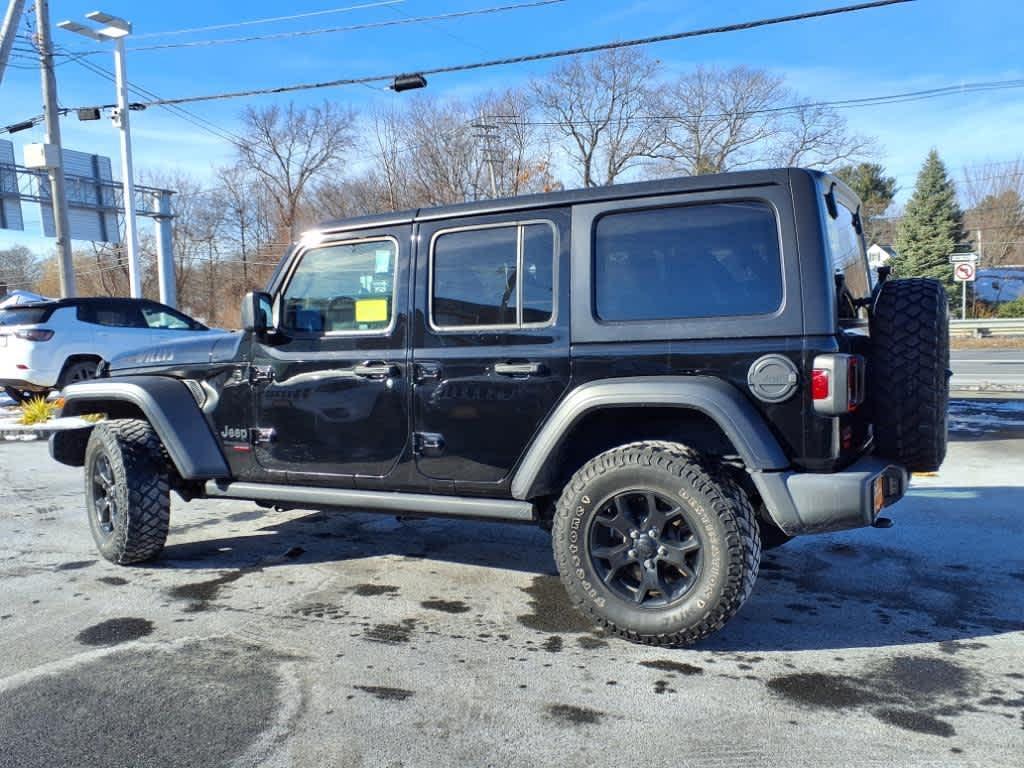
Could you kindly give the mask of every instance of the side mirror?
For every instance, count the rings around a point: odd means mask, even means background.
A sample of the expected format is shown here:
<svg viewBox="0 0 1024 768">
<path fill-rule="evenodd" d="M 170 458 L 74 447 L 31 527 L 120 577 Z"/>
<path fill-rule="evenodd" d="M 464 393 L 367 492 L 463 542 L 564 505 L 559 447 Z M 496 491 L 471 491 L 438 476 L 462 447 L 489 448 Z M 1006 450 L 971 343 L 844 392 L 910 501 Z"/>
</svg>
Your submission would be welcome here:
<svg viewBox="0 0 1024 768">
<path fill-rule="evenodd" d="M 272 313 L 272 298 L 269 294 L 262 292 L 248 292 L 244 298 L 241 311 L 241 324 L 244 331 L 251 332 L 258 335 L 266 333 L 271 325 L 270 320 Z"/>
</svg>

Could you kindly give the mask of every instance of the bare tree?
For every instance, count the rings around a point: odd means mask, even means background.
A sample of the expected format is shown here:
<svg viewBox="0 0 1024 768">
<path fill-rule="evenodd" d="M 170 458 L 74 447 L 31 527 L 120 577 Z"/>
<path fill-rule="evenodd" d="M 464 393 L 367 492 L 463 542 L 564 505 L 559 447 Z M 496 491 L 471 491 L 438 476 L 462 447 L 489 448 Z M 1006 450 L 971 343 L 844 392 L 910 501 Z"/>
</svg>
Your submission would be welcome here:
<svg viewBox="0 0 1024 768">
<path fill-rule="evenodd" d="M 782 78 L 761 70 L 741 66 L 729 69 L 700 67 L 667 86 L 662 104 L 665 147 L 662 154 L 668 172 L 692 175 L 721 172 L 765 165 L 803 165 L 813 167 L 827 167 L 869 155 L 874 147 L 870 140 L 850 133 L 843 118 L 834 109 L 802 99 L 786 87 Z"/>
<path fill-rule="evenodd" d="M 483 161 L 493 166 L 498 197 L 506 197 L 553 190 L 562 186 L 553 175 L 550 141 L 533 118 L 533 109 L 528 92 L 511 88 L 503 93 L 489 94 L 474 105 L 474 111 L 484 126 L 479 148 Z"/>
<path fill-rule="evenodd" d="M 616 49 L 586 58 L 573 58 L 546 76 L 531 82 L 532 95 L 539 111 L 551 125 L 551 130 L 572 162 L 584 186 L 589 187 L 614 183 L 645 160 L 655 157 L 663 136 L 656 122 L 648 119 L 656 109 L 658 90 L 653 84 L 659 70 L 659 63 L 635 51 Z"/>
<path fill-rule="evenodd" d="M 41 276 L 42 271 L 40 263 L 30 249 L 21 245 L 15 245 L 6 249 L 0 250 L 0 298 L 9 290 L 30 290 L 34 288 L 36 282 Z"/>
<path fill-rule="evenodd" d="M 965 169 L 962 191 L 965 205 L 965 225 L 976 249 L 980 248 L 984 263 L 989 265 L 1010 264 L 1024 264 L 1024 155 L 1013 161 L 1000 163 L 987 163 Z M 981 230 L 981 243 L 976 241 Z"/>
<path fill-rule="evenodd" d="M 794 109 L 784 112 L 780 120 L 780 133 L 774 144 L 776 148 L 771 158 L 774 165 L 832 168 L 837 165 L 876 156 L 879 150 L 874 139 L 850 132 L 844 118 L 833 108 L 806 100 L 797 99 L 794 105 Z"/>
<path fill-rule="evenodd" d="M 240 162 L 260 181 L 274 205 L 275 223 L 289 239 L 295 239 L 301 222 L 301 209 L 317 180 L 330 172 L 339 172 L 347 153 L 353 146 L 353 112 L 326 100 L 320 105 L 301 108 L 290 102 L 287 107 L 271 106 L 260 109 L 249 107 L 243 112 L 244 140 L 238 146 Z"/>
</svg>

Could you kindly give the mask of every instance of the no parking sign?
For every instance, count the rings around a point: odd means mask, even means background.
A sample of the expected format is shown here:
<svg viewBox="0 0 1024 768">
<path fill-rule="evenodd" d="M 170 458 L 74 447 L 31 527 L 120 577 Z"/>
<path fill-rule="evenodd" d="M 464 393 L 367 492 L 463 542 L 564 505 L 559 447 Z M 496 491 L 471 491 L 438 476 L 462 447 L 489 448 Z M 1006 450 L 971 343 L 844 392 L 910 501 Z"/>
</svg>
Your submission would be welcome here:
<svg viewBox="0 0 1024 768">
<path fill-rule="evenodd" d="M 954 277 L 957 282 L 973 282 L 976 278 L 976 268 L 974 264 L 969 262 L 963 262 L 954 264 Z"/>
</svg>

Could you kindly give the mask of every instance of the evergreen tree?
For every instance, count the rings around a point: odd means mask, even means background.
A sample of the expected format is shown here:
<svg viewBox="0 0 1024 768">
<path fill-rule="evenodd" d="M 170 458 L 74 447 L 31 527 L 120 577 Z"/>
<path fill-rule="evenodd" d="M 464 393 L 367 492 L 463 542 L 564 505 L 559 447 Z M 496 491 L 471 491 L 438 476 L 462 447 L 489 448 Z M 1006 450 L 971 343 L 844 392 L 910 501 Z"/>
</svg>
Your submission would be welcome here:
<svg viewBox="0 0 1024 768">
<path fill-rule="evenodd" d="M 929 154 L 918 176 L 913 194 L 907 205 L 898 229 L 895 245 L 898 255 L 893 261 L 894 274 L 899 277 L 928 277 L 940 280 L 953 297 L 957 294 L 949 257 L 965 239 L 961 211 L 957 202 L 955 186 L 937 152 L 934 148 Z"/>
<path fill-rule="evenodd" d="M 847 165 L 836 169 L 835 175 L 849 186 L 858 196 L 862 204 L 861 215 L 865 238 L 869 244 L 873 243 L 890 244 L 886 237 L 889 231 L 888 222 L 879 221 L 893 201 L 897 190 L 896 179 L 885 175 L 883 166 L 876 163 L 863 162 L 855 165 Z"/>
</svg>

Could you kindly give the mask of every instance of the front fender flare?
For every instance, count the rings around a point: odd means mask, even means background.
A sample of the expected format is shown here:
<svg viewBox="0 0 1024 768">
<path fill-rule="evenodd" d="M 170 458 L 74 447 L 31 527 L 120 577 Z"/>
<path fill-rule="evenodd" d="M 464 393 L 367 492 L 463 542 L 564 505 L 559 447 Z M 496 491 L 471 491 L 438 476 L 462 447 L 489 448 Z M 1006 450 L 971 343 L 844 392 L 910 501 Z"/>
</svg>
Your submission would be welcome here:
<svg viewBox="0 0 1024 768">
<path fill-rule="evenodd" d="M 715 378 L 702 376 L 661 376 L 609 379 L 587 383 L 575 389 L 559 403 L 531 444 L 513 477 L 510 490 L 514 498 L 524 500 L 531 498 L 545 465 L 577 422 L 589 412 L 604 408 L 649 406 L 686 408 L 700 412 L 712 419 L 723 431 L 735 447 L 749 472 L 786 469 L 789 465 L 787 457 L 764 420 L 751 403 L 732 385 Z"/>
<path fill-rule="evenodd" d="M 64 415 L 74 415 L 101 410 L 103 403 L 126 402 L 138 407 L 157 433 L 181 477 L 185 479 L 222 479 L 230 477 L 230 471 L 217 440 L 191 393 L 182 381 L 169 377 L 148 375 L 139 375 L 92 380 L 71 385 L 64 389 Z"/>
</svg>

